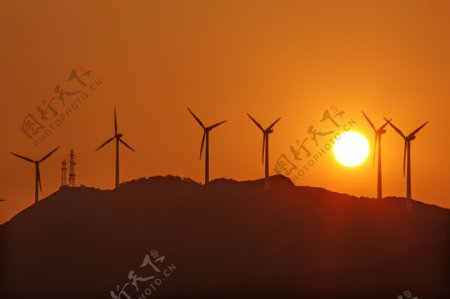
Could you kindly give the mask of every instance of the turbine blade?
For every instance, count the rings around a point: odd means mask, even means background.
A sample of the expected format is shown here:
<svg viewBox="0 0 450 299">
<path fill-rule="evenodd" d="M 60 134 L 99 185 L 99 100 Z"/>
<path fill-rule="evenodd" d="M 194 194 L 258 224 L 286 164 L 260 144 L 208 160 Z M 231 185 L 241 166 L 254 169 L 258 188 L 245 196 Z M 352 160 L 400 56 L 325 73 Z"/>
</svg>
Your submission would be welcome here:
<svg viewBox="0 0 450 299">
<path fill-rule="evenodd" d="M 280 117 L 272 123 L 266 130 L 268 130 L 272 129 L 277 122 L 282 118 Z"/>
<path fill-rule="evenodd" d="M 394 125 L 393 124 L 391 121 L 385 118 L 384 118 L 387 123 L 389 123 L 392 128 L 399 134 L 404 138 L 406 138 L 406 137 L 401 130 Z"/>
<path fill-rule="evenodd" d="M 118 127 L 117 122 L 116 109 L 114 106 L 114 130 L 116 136 L 117 134 Z"/>
<path fill-rule="evenodd" d="M 56 148 L 41 159 L 40 158 L 39 162 L 43 162 L 45 160 L 50 156 L 61 147 L 59 146 Z"/>
<path fill-rule="evenodd" d="M 26 160 L 26 161 L 34 163 L 35 161 L 27 157 L 13 153 L 11 151 L 11 154 L 19 158 Z"/>
<path fill-rule="evenodd" d="M 199 156 L 200 160 L 202 156 L 202 152 L 203 150 L 204 144 L 206 137 L 206 130 L 205 130 L 203 135 L 202 140 L 200 152 L 200 158 Z"/>
<path fill-rule="evenodd" d="M 255 123 L 258 128 L 260 128 L 264 133 L 264 130 L 262 126 L 249 114 L 247 112 L 247 114 L 251 120 Z"/>
<path fill-rule="evenodd" d="M 413 136 L 417 133 L 426 125 L 427 125 L 428 121 L 426 122 L 419 127 L 411 133 L 410 132 L 409 136 Z"/>
<path fill-rule="evenodd" d="M 42 190 L 41 181 L 40 170 L 38 165 L 37 167 L 37 178 L 36 178 L 38 182 L 40 190 L 41 192 Z"/>
<path fill-rule="evenodd" d="M 120 138 L 119 137 L 119 142 L 120 142 L 134 152 L 136 151 L 124 141 Z"/>
<path fill-rule="evenodd" d="M 97 151 L 103 147 L 117 137 L 115 136 L 112 137 L 105 142 L 96 149 L 96 151 Z"/>
<path fill-rule="evenodd" d="M 201 127 L 205 129 L 205 126 L 204 125 L 198 117 L 188 108 L 187 108 L 192 115 L 200 125 Z"/>
<path fill-rule="evenodd" d="M 211 130 L 220 125 L 226 122 L 226 120 L 215 124 L 208 127 L 206 128 L 209 130 Z"/>
<path fill-rule="evenodd" d="M 380 131 L 384 129 L 390 122 L 392 119 L 389 119 L 389 121 L 387 121 L 383 124 L 384 125 L 380 127 L 378 131 Z"/>
<path fill-rule="evenodd" d="M 376 129 L 374 125 L 365 113 L 362 111 L 363 114 L 366 119 L 374 131 L 376 131 Z"/>
<path fill-rule="evenodd" d="M 405 168 L 406 158 L 408 143 L 408 141 L 405 141 L 404 146 L 404 153 L 403 168 L 403 173 L 405 177 Z"/>
</svg>

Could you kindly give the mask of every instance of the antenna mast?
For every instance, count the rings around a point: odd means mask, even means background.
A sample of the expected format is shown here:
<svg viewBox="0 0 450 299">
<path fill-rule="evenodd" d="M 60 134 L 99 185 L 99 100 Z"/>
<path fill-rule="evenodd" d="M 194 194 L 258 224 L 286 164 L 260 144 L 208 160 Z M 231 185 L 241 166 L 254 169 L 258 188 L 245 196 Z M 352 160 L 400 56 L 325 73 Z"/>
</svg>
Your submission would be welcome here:
<svg viewBox="0 0 450 299">
<path fill-rule="evenodd" d="M 76 164 L 74 151 L 75 150 L 71 149 L 69 159 L 70 157 L 69 172 L 69 185 L 70 187 L 74 187 L 75 185 L 75 180 L 76 176 L 75 171 L 75 166 Z"/>
<path fill-rule="evenodd" d="M 67 164 L 66 160 L 63 160 L 61 164 L 61 187 L 63 187 L 67 185 L 66 175 L 67 171 Z"/>
</svg>

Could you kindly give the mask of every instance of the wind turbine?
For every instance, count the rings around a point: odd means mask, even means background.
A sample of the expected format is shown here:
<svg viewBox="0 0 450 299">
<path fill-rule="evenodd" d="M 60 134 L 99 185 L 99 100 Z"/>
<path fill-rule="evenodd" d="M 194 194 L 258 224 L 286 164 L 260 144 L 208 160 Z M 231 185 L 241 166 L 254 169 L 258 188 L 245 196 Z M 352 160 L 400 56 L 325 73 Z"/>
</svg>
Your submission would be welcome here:
<svg viewBox="0 0 450 299">
<path fill-rule="evenodd" d="M 386 133 L 385 127 L 389 124 L 387 120 L 381 127 L 377 129 L 371 121 L 363 111 L 362 112 L 363 114 L 366 119 L 372 128 L 375 134 L 375 138 L 373 160 L 373 165 L 375 162 L 377 143 L 378 141 L 378 168 L 377 189 L 377 197 L 378 199 L 382 199 L 382 179 L 381 160 L 382 162 L 381 155 L 381 140 L 382 134 Z"/>
<path fill-rule="evenodd" d="M 135 150 L 124 141 L 122 139 L 123 134 L 122 133 L 118 133 L 118 128 L 117 121 L 116 110 L 114 107 L 114 136 L 109 139 L 99 146 L 96 150 L 97 151 L 113 140 L 117 141 L 116 142 L 116 161 L 115 182 L 115 188 L 117 189 L 119 185 L 119 143 L 121 143 L 132 151 L 135 152 Z"/>
<path fill-rule="evenodd" d="M 210 126 L 206 127 L 196 115 L 188 108 L 187 107 L 188 110 L 203 129 L 204 130 L 204 134 L 203 134 L 200 152 L 200 160 L 202 155 L 204 145 L 206 140 L 205 159 L 205 185 L 209 183 L 209 132 L 213 129 L 226 122 L 227 121 L 224 121 L 214 124 Z"/>
<path fill-rule="evenodd" d="M 13 155 L 24 160 L 32 163 L 35 164 L 35 204 L 37 204 L 39 195 L 39 189 L 42 191 L 41 181 L 39 164 L 44 161 L 50 156 L 57 150 L 60 148 L 59 146 L 53 150 L 39 160 L 33 160 L 27 157 L 13 153 L 10 153 Z"/>
<path fill-rule="evenodd" d="M 247 113 L 248 116 L 263 133 L 262 155 L 262 162 L 263 166 L 265 163 L 265 189 L 267 190 L 269 187 L 269 138 L 269 134 L 273 133 L 273 128 L 277 122 L 282 118 L 280 117 L 273 122 L 270 126 L 265 129 L 249 114 Z"/>
<path fill-rule="evenodd" d="M 403 137 L 404 141 L 404 151 L 403 170 L 404 176 L 405 174 L 405 163 L 406 165 L 407 187 L 407 203 L 408 209 L 411 209 L 411 155 L 410 153 L 411 141 L 415 139 L 417 137 L 415 136 L 428 122 L 428 121 L 423 124 L 413 131 L 408 135 L 404 135 L 404 133 L 398 128 L 388 120 L 385 117 L 385 119 L 390 125 L 399 135 Z"/>
</svg>

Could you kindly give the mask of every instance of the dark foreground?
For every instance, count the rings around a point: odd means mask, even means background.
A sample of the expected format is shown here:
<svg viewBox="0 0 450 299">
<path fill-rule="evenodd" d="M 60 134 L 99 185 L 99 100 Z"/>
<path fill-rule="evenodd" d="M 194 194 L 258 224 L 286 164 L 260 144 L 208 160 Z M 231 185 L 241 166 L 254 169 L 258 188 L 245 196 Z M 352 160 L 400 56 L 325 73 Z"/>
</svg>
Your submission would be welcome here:
<svg viewBox="0 0 450 299">
<path fill-rule="evenodd" d="M 323 189 L 293 186 L 287 178 L 277 176 L 272 178 L 270 192 L 262 191 L 262 181 L 240 182 L 218 179 L 205 188 L 194 182 L 173 177 L 158 177 L 125 183 L 116 191 L 105 191 L 89 188 L 69 188 L 61 190 L 22 212 L 0 227 L 0 298 L 8 299 L 37 298 L 54 299 L 113 298 L 111 291 L 120 299 L 149 298 L 353 298 L 367 299 L 398 298 L 406 289 L 419 298 L 450 299 L 450 210 L 415 202 L 413 212 L 406 212 L 403 198 L 390 198 L 380 201 L 334 193 Z M 124 291 L 119 297 L 117 286 Z"/>
</svg>

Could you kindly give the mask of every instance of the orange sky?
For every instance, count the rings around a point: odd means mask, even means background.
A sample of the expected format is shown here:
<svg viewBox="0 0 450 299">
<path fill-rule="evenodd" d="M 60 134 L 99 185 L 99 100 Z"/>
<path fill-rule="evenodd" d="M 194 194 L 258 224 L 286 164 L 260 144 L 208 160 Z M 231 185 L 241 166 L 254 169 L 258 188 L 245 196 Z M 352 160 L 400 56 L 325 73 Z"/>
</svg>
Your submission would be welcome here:
<svg viewBox="0 0 450 299">
<path fill-rule="evenodd" d="M 271 171 L 281 153 L 292 157 L 288 147 L 309 136 L 307 130 L 310 125 L 329 130 L 320 120 L 325 109 L 334 106 L 345 112 L 343 119 L 355 120 L 354 129 L 365 134 L 373 147 L 373 134 L 360 111 L 364 110 L 379 127 L 383 116 L 392 117 L 394 123 L 407 133 L 426 121 L 430 121 L 412 144 L 412 192 L 415 199 L 450 208 L 447 192 L 449 161 L 442 153 L 450 144 L 447 138 L 450 67 L 450 2 L 442 0 L 338 1 L 190 0 L 90 1 L 0 1 L 0 72 L 2 140 L 0 144 L 0 198 L 6 198 L 7 202 L 0 202 L 0 224 L 31 204 L 34 196 L 34 166 L 9 155 L 10 150 L 37 159 L 61 144 L 61 149 L 41 165 L 43 197 L 59 188 L 61 162 L 73 147 L 77 155 L 77 183 L 111 189 L 114 184 L 114 146 L 110 145 L 96 153 L 94 149 L 113 134 L 113 107 L 117 106 L 120 131 L 124 133 L 124 140 L 136 149 L 136 154 L 123 148 L 121 152 L 121 181 L 147 176 L 173 174 L 202 181 L 204 164 L 198 158 L 202 132 L 186 109 L 188 105 L 207 125 L 226 119 L 226 124 L 214 130 L 210 135 L 211 178 L 225 177 L 241 180 L 261 178 L 265 172 L 261 163 L 261 134 L 245 115 L 248 111 L 265 126 L 282 116 L 270 138 Z M 54 96 L 55 85 L 60 85 L 70 91 L 82 86 L 66 79 L 73 68 L 93 71 L 89 80 L 100 79 L 102 84 L 37 148 L 20 129 L 26 114 L 39 115 L 36 107 Z M 372 167 L 372 156 L 360 167 L 351 169 L 340 166 L 330 152 L 299 180 L 296 184 L 318 186 L 355 195 L 376 196 L 376 169 Z M 390 129 L 383 137 L 384 195 L 405 196 L 405 181 L 402 171 L 403 141 Z M 53 104 L 62 113 L 62 104 L 56 97 Z M 66 96 L 67 103 L 73 102 L 76 96 Z"/>
</svg>

